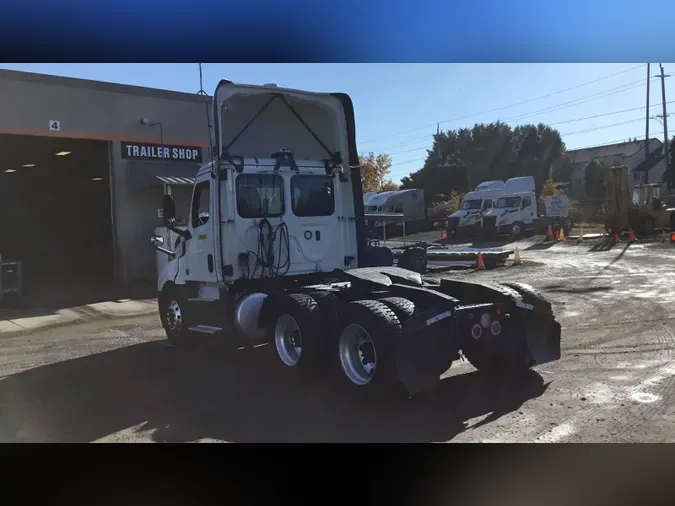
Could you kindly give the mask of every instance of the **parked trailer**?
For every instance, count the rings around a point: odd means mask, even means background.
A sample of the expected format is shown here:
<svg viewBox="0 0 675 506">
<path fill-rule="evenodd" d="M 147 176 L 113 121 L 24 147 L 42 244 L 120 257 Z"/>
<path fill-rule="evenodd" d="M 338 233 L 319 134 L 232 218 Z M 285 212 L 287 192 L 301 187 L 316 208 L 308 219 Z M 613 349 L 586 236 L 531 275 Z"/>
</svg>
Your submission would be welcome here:
<svg viewBox="0 0 675 506">
<path fill-rule="evenodd" d="M 309 378 L 326 373 L 333 362 L 344 382 L 355 390 L 378 396 L 398 392 L 413 394 L 435 387 L 441 375 L 462 354 L 479 370 L 518 370 L 560 359 L 560 328 L 547 301 L 530 287 L 516 283 L 490 284 L 445 280 L 436 283 L 423 279 L 419 273 L 374 261 L 366 240 L 358 159 L 354 138 L 354 118 L 351 100 L 344 94 L 313 93 L 267 86 L 247 86 L 221 80 L 213 96 L 217 158 L 201 167 L 196 176 L 189 223 L 185 229 L 175 227 L 175 203 L 171 195 L 164 196 L 163 211 L 167 228 L 179 238 L 172 244 L 153 236 L 152 245 L 167 257 L 158 271 L 158 298 L 161 321 L 169 340 L 179 347 L 197 344 L 197 335 L 206 335 L 241 346 L 268 342 L 282 369 Z M 409 248 L 409 257 L 424 253 L 418 248 Z M 290 145 L 290 149 L 275 153 L 279 146 Z M 311 129 L 304 117 L 313 119 Z"/>
</svg>

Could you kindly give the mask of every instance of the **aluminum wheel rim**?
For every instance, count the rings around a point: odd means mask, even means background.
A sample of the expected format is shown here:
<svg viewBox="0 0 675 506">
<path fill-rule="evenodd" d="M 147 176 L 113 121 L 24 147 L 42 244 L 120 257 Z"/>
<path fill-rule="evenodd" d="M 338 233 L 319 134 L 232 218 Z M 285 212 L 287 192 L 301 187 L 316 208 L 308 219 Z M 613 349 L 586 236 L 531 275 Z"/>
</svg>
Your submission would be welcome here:
<svg viewBox="0 0 675 506">
<path fill-rule="evenodd" d="M 167 327 L 169 331 L 172 335 L 177 336 L 181 333 L 183 320 L 182 317 L 182 311 L 177 301 L 173 300 L 168 304 L 166 315 L 166 321 Z"/>
<path fill-rule="evenodd" d="M 516 224 L 517 225 L 513 225 L 513 230 L 512 228 L 513 235 L 517 236 L 518 235 L 520 234 L 520 226 Z"/>
<path fill-rule="evenodd" d="M 362 326 L 355 324 L 350 324 L 343 331 L 340 336 L 339 343 L 339 353 L 342 369 L 349 380 L 356 385 L 363 386 L 371 382 L 376 372 L 377 358 L 374 344 L 368 332 Z"/>
<path fill-rule="evenodd" d="M 287 314 L 283 314 L 277 320 L 275 327 L 275 344 L 278 355 L 284 364 L 290 367 L 297 365 L 300 360 L 302 351 L 302 337 L 299 326 L 294 318 Z"/>
</svg>

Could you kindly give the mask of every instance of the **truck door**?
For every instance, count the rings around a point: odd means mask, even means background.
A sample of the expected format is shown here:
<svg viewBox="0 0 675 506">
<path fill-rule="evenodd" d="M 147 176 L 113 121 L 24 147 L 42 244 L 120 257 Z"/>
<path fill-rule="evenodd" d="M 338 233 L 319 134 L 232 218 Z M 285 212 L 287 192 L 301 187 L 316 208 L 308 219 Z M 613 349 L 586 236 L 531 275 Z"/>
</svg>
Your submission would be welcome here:
<svg viewBox="0 0 675 506">
<path fill-rule="evenodd" d="M 309 271 L 321 269 L 341 268 L 344 264 L 343 225 L 339 222 L 336 210 L 336 187 L 334 178 L 320 174 L 298 174 L 290 177 L 291 215 L 288 219 L 294 223 L 290 226 L 291 258 L 291 271 L 295 268 L 304 271 Z"/>
<path fill-rule="evenodd" d="M 216 261 L 214 247 L 213 221 L 214 217 L 212 212 L 213 206 L 211 191 L 211 180 L 208 178 L 195 183 L 192 200 L 188 228 L 192 236 L 186 243 L 185 267 L 181 266 L 185 276 L 186 281 L 217 282 Z"/>
<path fill-rule="evenodd" d="M 524 223 L 528 224 L 532 224 L 535 218 L 536 205 L 533 205 L 534 200 L 532 196 L 526 196 L 522 198 L 521 205 L 521 210 L 520 214 Z"/>
</svg>

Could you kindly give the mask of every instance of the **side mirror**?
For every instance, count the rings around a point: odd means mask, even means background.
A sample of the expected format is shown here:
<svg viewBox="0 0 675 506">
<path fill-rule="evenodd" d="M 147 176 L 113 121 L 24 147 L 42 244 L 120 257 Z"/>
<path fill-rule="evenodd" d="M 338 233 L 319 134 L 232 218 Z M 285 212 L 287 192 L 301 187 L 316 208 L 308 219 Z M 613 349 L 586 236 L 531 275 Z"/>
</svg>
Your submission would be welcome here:
<svg viewBox="0 0 675 506">
<path fill-rule="evenodd" d="M 169 224 L 174 222 L 176 216 L 175 201 L 173 195 L 164 195 L 163 200 L 163 215 L 165 223 Z"/>
</svg>

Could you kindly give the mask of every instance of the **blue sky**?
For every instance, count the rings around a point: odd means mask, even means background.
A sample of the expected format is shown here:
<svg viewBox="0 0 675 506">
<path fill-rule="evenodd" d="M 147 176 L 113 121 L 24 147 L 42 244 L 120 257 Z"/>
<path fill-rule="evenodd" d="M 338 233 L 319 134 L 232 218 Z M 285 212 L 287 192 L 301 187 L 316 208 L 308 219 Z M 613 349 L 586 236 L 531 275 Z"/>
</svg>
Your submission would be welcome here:
<svg viewBox="0 0 675 506">
<path fill-rule="evenodd" d="M 443 129 L 471 126 L 476 122 L 505 121 L 512 125 L 543 122 L 552 125 L 560 131 L 568 149 L 622 141 L 632 137 L 645 138 L 646 65 L 626 64 L 204 64 L 204 88 L 210 95 L 221 78 L 249 84 L 277 83 L 282 86 L 317 91 L 341 91 L 351 95 L 355 107 L 358 149 L 364 153 L 369 151 L 389 153 L 393 159 L 392 176 L 395 181 L 421 167 L 438 121 Z M 0 64 L 0 68 L 82 78 L 190 92 L 199 91 L 198 64 Z M 651 85 L 651 117 L 662 113 L 660 80 L 654 78 Z M 673 72 L 674 77 L 666 80 L 666 101 L 674 101 L 668 108 L 675 109 L 675 64 L 664 64 L 666 73 Z M 663 126 L 658 120 L 650 120 L 650 137 L 663 138 Z M 658 64 L 652 64 L 651 75 L 659 73 Z M 675 114 L 670 125 L 671 135 L 675 132 Z"/>
</svg>

